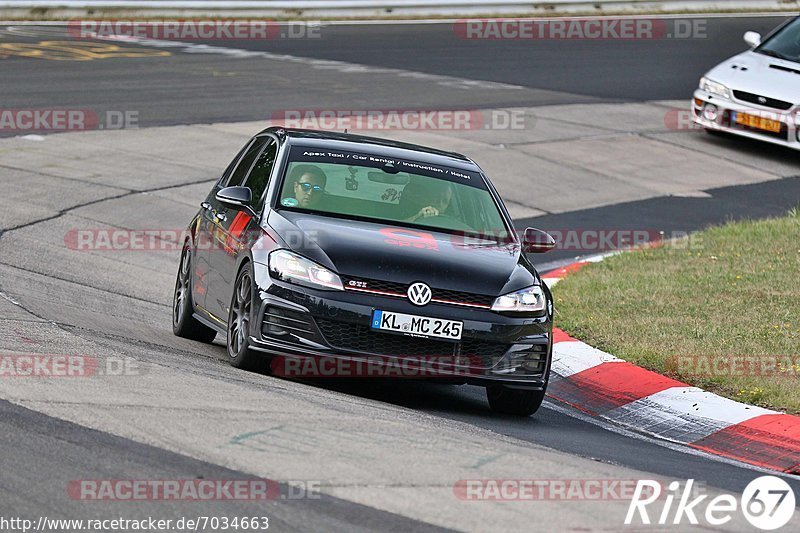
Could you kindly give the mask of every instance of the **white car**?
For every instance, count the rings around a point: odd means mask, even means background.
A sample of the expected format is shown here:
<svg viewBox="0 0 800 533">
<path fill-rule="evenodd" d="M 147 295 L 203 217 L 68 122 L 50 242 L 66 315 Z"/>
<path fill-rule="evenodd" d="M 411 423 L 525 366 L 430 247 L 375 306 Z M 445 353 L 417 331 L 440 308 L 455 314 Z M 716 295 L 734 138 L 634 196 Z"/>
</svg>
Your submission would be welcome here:
<svg viewBox="0 0 800 533">
<path fill-rule="evenodd" d="M 772 32 L 766 39 L 762 40 L 761 35 L 752 31 L 745 33 L 744 40 L 752 48 L 721 63 L 706 73 L 694 94 L 692 118 L 695 122 L 710 132 L 720 131 L 769 142 L 800 150 L 800 16 L 790 20 Z"/>
</svg>

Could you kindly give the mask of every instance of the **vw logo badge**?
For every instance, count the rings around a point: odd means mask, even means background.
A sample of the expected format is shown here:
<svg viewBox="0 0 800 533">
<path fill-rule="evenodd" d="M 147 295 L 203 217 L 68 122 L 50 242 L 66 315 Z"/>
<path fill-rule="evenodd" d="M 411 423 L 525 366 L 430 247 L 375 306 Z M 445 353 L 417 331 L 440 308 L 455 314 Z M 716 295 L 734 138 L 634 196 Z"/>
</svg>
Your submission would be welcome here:
<svg viewBox="0 0 800 533">
<path fill-rule="evenodd" d="M 428 304 L 432 298 L 432 292 L 430 287 L 424 283 L 418 282 L 413 284 L 408 288 L 407 295 L 409 300 L 413 305 L 423 306 Z"/>
</svg>

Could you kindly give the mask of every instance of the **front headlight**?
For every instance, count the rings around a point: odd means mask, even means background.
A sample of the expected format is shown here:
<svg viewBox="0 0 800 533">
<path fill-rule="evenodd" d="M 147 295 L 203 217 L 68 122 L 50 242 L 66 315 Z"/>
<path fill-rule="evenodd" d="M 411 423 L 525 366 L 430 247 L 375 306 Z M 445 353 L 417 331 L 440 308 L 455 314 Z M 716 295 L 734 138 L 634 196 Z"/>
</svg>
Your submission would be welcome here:
<svg viewBox="0 0 800 533">
<path fill-rule="evenodd" d="M 705 91 L 725 98 L 730 99 L 731 97 L 730 91 L 727 86 L 709 79 L 703 76 L 700 81 L 700 88 Z"/>
<path fill-rule="evenodd" d="M 496 298 L 492 306 L 492 311 L 509 312 L 539 312 L 544 310 L 547 304 L 547 299 L 541 286 L 533 286 L 525 289 L 507 294 Z"/>
<path fill-rule="evenodd" d="M 318 288 L 338 290 L 344 290 L 341 280 L 337 274 L 326 268 L 300 255 L 288 250 L 275 250 L 269 256 L 269 267 L 271 275 L 280 280 L 289 281 Z"/>
</svg>

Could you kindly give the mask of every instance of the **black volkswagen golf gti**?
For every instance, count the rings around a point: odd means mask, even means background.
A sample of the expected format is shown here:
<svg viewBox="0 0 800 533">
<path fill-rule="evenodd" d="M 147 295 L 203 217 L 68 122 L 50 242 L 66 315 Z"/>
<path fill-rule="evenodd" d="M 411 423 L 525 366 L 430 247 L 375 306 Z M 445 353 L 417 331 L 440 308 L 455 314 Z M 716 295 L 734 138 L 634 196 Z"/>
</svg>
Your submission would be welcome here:
<svg viewBox="0 0 800 533">
<path fill-rule="evenodd" d="M 286 377 L 299 361 L 332 361 L 334 371 L 365 364 L 369 375 L 383 375 L 375 370 L 400 365 L 407 375 L 485 386 L 489 403 L 494 411 L 527 416 L 539 409 L 547 386 L 552 355 L 552 296 L 525 254 L 550 250 L 555 244 L 549 234 L 530 228 L 519 238 L 500 197 L 480 168 L 465 156 L 414 145 L 361 136 L 272 127 L 254 136 L 234 159 L 202 204 L 186 233 L 174 295 L 173 328 L 175 335 L 210 343 L 218 333 L 225 334 L 229 361 L 236 367 L 251 368 L 260 363 Z"/>
</svg>

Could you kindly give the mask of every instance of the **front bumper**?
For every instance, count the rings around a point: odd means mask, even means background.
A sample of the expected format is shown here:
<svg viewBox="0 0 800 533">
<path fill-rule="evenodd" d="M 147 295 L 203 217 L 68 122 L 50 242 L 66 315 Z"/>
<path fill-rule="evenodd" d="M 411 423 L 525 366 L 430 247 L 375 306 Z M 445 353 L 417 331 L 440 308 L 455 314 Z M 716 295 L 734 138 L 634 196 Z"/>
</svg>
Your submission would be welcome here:
<svg viewBox="0 0 800 533">
<path fill-rule="evenodd" d="M 512 317 L 481 309 L 462 308 L 443 304 L 431 304 L 418 308 L 404 299 L 347 291 L 323 291 L 275 281 L 262 271 L 255 274 L 259 289 L 257 319 L 251 325 L 250 348 L 280 357 L 273 358 L 273 371 L 291 377 L 382 377 L 434 378 L 446 381 L 486 385 L 499 382 L 516 388 L 539 389 L 546 387 L 552 356 L 552 317 Z M 375 331 L 370 328 L 374 309 L 463 321 L 462 339 L 458 342 L 420 338 Z M 298 361 L 309 358 L 335 361 L 327 365 L 298 365 Z M 311 374 L 293 374 L 286 370 L 311 369 Z"/>
<path fill-rule="evenodd" d="M 793 109 L 786 111 L 770 108 L 736 100 L 731 100 L 696 89 L 691 105 L 693 122 L 707 129 L 720 131 L 763 141 L 793 149 L 800 150 L 800 145 L 797 115 L 798 109 Z M 735 113 L 745 113 L 771 119 L 781 123 L 781 132 L 771 132 L 737 124 L 734 118 Z M 717 107 L 717 117 L 713 121 L 704 116 L 704 108 L 710 105 Z"/>
</svg>

